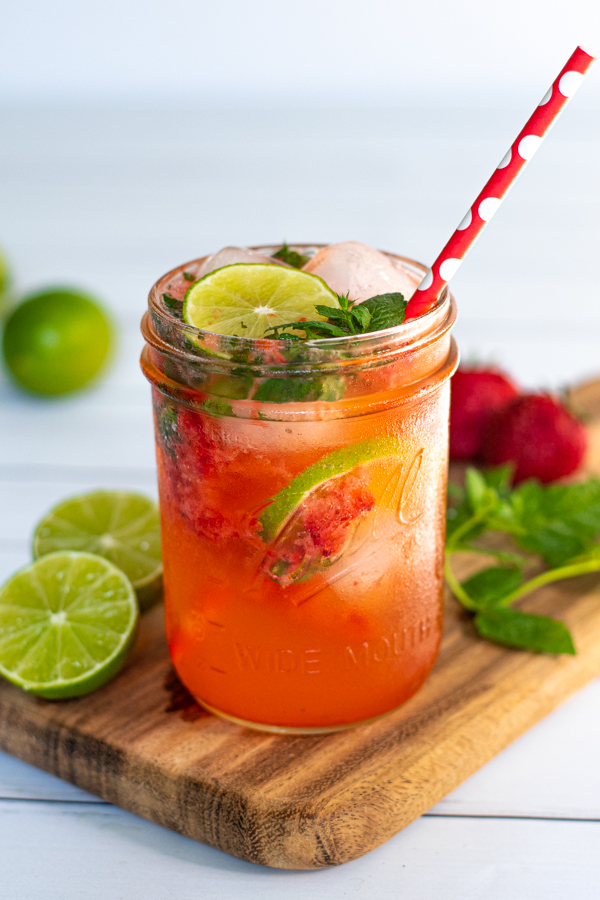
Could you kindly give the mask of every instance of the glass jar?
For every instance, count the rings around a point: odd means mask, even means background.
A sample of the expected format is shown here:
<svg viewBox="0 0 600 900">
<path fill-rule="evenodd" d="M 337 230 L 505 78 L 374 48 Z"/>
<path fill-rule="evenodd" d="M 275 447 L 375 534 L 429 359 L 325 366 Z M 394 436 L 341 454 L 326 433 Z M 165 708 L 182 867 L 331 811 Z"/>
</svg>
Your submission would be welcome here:
<svg viewBox="0 0 600 900">
<path fill-rule="evenodd" d="M 296 342 L 234 338 L 196 330 L 177 317 L 177 301 L 202 266 L 202 258 L 170 271 L 153 286 L 142 328 L 146 342 L 141 365 L 153 388 L 164 568 L 166 630 L 169 649 L 178 676 L 200 704 L 221 717 L 249 727 L 278 732 L 313 733 L 343 729 L 380 716 L 398 707 L 419 689 L 435 662 L 441 638 L 450 377 L 459 361 L 450 332 L 457 312 L 447 288 L 432 311 L 403 325 L 374 334 Z M 414 261 L 388 255 L 418 281 L 427 270 Z M 276 248 L 256 248 L 269 254 Z"/>
</svg>

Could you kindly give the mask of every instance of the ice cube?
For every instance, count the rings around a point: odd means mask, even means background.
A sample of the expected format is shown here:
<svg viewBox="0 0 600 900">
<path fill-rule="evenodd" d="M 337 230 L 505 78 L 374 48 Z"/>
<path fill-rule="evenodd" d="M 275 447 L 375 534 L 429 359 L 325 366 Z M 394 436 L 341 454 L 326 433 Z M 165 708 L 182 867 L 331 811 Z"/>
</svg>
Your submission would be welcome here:
<svg viewBox="0 0 600 900">
<path fill-rule="evenodd" d="M 200 278 L 209 273 L 219 268 L 237 263 L 263 263 L 285 265 L 282 261 L 265 255 L 257 251 L 249 249 L 230 246 L 223 249 L 207 258 L 198 271 L 197 278 Z"/>
<path fill-rule="evenodd" d="M 348 291 L 351 300 L 362 301 L 379 294 L 395 292 L 403 293 L 405 300 L 409 300 L 415 292 L 420 280 L 400 264 L 384 254 L 364 244 L 354 241 L 348 241 L 330 245 L 321 250 L 303 267 L 304 271 L 320 276 L 336 293 L 345 295 Z"/>
</svg>

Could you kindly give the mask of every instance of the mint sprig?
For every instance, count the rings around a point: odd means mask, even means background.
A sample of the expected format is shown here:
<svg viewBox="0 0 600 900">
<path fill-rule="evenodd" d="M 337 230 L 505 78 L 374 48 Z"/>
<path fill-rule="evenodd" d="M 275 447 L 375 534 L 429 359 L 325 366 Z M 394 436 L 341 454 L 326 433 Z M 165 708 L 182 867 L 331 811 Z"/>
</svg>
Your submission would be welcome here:
<svg viewBox="0 0 600 900">
<path fill-rule="evenodd" d="M 300 321 L 283 324 L 266 330 L 265 337 L 275 339 L 296 341 L 300 340 L 348 336 L 374 332 L 393 327 L 403 323 L 405 317 L 407 304 L 402 294 L 397 292 L 377 295 L 361 303 L 355 303 L 349 299 L 349 295 L 338 295 L 339 308 L 322 305 L 315 305 L 316 312 L 324 317 L 325 321 L 319 320 Z M 295 332 L 304 330 L 304 337 L 285 331 L 292 327 Z"/>
<path fill-rule="evenodd" d="M 521 649 L 558 654 L 576 654 L 570 632 L 562 622 L 543 616 L 526 613 L 511 607 L 514 602 L 550 583 L 600 570 L 600 480 L 593 478 L 581 483 L 544 486 L 536 481 L 528 481 L 512 489 L 509 466 L 483 472 L 470 467 L 467 471 L 464 491 L 451 490 L 458 503 L 449 507 L 445 558 L 445 578 L 454 594 L 464 607 L 474 614 L 474 624 L 481 636 L 492 641 Z M 453 555 L 460 552 L 480 553 L 495 558 L 497 564 L 483 570 L 461 582 L 455 576 L 452 565 Z M 515 549 L 497 550 L 482 546 L 479 541 L 487 532 L 500 532 L 510 536 Z M 529 577 L 525 573 L 533 568 L 539 571 Z"/>
</svg>

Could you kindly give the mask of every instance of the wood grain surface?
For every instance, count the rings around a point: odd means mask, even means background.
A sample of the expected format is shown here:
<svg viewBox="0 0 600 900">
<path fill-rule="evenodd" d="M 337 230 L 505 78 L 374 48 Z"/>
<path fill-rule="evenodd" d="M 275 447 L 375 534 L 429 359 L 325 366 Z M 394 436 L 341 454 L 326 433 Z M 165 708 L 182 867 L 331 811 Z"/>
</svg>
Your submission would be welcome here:
<svg viewBox="0 0 600 900">
<path fill-rule="evenodd" d="M 137 644 L 125 668 L 113 682 L 88 697 L 55 703 L 37 699 L 4 682 L 0 686 L 0 748 L 141 816 L 254 863 L 280 868 L 311 869 L 341 864 L 374 849 L 428 809 L 581 686 L 600 673 L 600 587 L 597 577 L 587 576 L 541 590 L 527 601 L 524 608 L 563 619 L 573 632 L 578 652 L 576 657 L 551 657 L 504 649 L 478 639 L 469 618 L 449 596 L 446 601 L 445 633 L 439 660 L 422 690 L 399 710 L 370 725 L 338 734 L 309 737 L 279 736 L 252 732 L 219 720 L 197 706 L 174 675 L 165 645 L 161 607 L 144 616 Z M 600 418 L 600 381 L 573 390 L 570 399 L 595 418 L 590 430 L 597 435 Z M 586 466 L 590 472 L 600 472 L 599 446 L 592 440 Z"/>
</svg>

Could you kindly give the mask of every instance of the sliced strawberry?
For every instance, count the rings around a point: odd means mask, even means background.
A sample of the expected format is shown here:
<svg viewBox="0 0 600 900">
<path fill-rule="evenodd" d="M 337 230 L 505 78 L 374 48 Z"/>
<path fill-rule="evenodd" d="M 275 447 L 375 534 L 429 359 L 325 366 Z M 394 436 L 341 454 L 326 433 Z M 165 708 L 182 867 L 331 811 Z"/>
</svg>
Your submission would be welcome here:
<svg viewBox="0 0 600 900">
<path fill-rule="evenodd" d="M 340 557 L 348 544 L 360 519 L 375 505 L 375 498 L 367 486 L 366 479 L 356 474 L 351 473 L 328 481 L 310 493 L 298 507 L 268 554 L 267 567 L 270 576 L 284 586 L 309 578 L 319 569 L 332 564 Z"/>
</svg>

